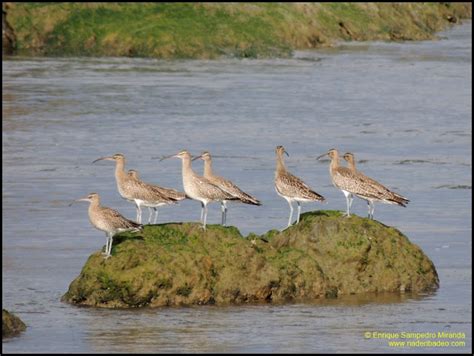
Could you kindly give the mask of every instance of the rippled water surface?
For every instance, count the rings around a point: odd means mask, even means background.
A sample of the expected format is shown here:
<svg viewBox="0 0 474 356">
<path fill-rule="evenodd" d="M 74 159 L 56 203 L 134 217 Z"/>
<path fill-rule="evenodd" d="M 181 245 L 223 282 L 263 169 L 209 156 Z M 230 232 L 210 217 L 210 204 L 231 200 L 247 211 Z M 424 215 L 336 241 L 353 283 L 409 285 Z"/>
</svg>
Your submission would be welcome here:
<svg viewBox="0 0 474 356">
<path fill-rule="evenodd" d="M 29 326 L 25 334 L 3 342 L 3 352 L 174 352 L 185 351 L 204 352 L 401 352 L 407 349 L 389 347 L 386 339 L 366 339 L 365 332 L 465 332 L 465 346 L 434 348 L 412 347 L 408 351 L 465 352 L 472 350 L 471 335 L 472 130 L 471 81 L 472 70 L 471 23 L 466 23 L 442 34 L 439 41 L 399 43 L 352 43 L 328 50 L 296 52 L 294 59 L 191 61 L 166 61 L 121 58 L 13 59 L 3 61 L 2 109 L 3 163 L 3 307 L 16 313 Z M 94 191 L 101 193 L 103 204 L 115 208 L 132 219 L 135 215 L 134 207 L 120 198 L 116 190 L 112 163 L 105 161 L 92 165 L 94 159 L 121 151 L 127 158 L 127 168 L 137 169 L 145 181 L 182 189 L 179 160 L 160 161 L 156 158 L 185 148 L 196 154 L 206 149 L 215 155 L 214 169 L 263 201 L 263 207 L 231 205 L 227 222 L 238 227 L 244 235 L 284 227 L 289 213 L 287 203 L 274 193 L 275 145 L 284 145 L 291 156 L 287 160 L 288 168 L 328 199 L 328 205 L 305 204 L 303 210 L 345 208 L 344 196 L 329 183 L 328 162 L 314 159 L 331 148 L 354 152 L 361 170 L 412 200 L 407 208 L 376 204 L 375 218 L 402 231 L 432 259 L 440 276 L 441 287 L 432 295 L 368 295 L 302 304 L 218 307 L 214 306 L 128 310 L 100 310 L 74 307 L 59 301 L 91 253 L 103 247 L 105 237 L 88 224 L 87 203 L 67 206 L 70 201 Z M 192 200 L 160 210 L 159 222 L 199 220 L 200 205 Z M 220 222 L 220 208 L 215 204 L 210 207 L 208 223 Z M 366 204 L 356 200 L 353 206 L 355 214 L 366 215 Z M 201 172 L 201 161 L 193 165 Z"/>
</svg>

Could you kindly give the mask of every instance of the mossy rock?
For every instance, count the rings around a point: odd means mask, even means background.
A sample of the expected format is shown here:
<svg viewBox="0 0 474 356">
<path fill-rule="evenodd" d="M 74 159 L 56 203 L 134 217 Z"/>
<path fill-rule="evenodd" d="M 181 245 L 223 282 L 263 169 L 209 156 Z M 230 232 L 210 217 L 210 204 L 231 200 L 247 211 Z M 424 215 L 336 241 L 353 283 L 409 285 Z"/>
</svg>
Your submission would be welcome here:
<svg viewBox="0 0 474 356">
<path fill-rule="evenodd" d="M 125 233 L 115 236 L 111 259 L 105 259 L 99 251 L 91 255 L 79 275 L 72 283 L 62 300 L 73 304 L 107 308 L 204 304 L 219 304 L 261 302 L 280 302 L 319 298 L 333 298 L 345 294 L 373 292 L 420 292 L 438 287 L 439 281 L 434 265 L 418 246 L 414 245 L 399 231 L 375 221 L 355 216 L 347 218 L 337 211 L 316 211 L 302 214 L 300 223 L 281 232 L 272 230 L 261 236 L 254 234 L 243 237 L 237 228 L 209 224 L 205 232 L 198 223 L 174 223 L 145 226 L 143 233 Z"/>
<path fill-rule="evenodd" d="M 2 338 L 5 337 L 9 337 L 17 335 L 26 329 L 26 325 L 23 322 L 23 321 L 13 314 L 4 309 L 2 309 Z"/>
</svg>

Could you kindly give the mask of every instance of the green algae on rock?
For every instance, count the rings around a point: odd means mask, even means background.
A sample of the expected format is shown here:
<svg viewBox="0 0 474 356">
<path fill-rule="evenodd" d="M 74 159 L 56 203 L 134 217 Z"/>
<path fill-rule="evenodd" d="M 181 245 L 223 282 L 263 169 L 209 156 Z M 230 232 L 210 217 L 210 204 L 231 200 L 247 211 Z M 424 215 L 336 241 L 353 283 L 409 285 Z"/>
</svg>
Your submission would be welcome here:
<svg viewBox="0 0 474 356">
<path fill-rule="evenodd" d="M 4 309 L 2 309 L 2 338 L 5 337 L 15 336 L 26 329 L 26 325 L 23 322 L 23 321 L 13 314 Z"/>
<path fill-rule="evenodd" d="M 104 259 L 99 251 L 91 255 L 79 275 L 72 283 L 62 300 L 73 304 L 107 308 L 150 307 L 201 304 L 220 304 L 258 302 L 281 302 L 320 298 L 331 298 L 346 294 L 373 292 L 422 292 L 438 287 L 439 281 L 434 265 L 418 246 L 414 245 L 399 231 L 375 221 L 355 216 L 346 219 L 337 211 L 316 211 L 302 214 L 300 223 L 281 232 L 272 230 L 261 236 L 251 234 L 243 238 L 237 228 L 210 224 L 205 232 L 198 223 L 174 223 L 146 226 L 141 234 L 123 233 L 115 236 L 111 259 Z"/>
</svg>

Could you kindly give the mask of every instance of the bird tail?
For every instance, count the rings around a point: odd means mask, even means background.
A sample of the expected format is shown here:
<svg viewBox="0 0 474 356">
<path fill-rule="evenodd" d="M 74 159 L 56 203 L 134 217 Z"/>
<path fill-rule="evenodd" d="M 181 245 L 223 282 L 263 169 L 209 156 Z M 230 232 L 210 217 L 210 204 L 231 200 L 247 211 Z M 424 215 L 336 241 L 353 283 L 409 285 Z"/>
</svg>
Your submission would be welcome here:
<svg viewBox="0 0 474 356">
<path fill-rule="evenodd" d="M 143 230 L 144 226 L 143 224 L 140 224 L 133 221 L 129 220 L 131 225 L 130 232 L 141 232 Z"/>
<path fill-rule="evenodd" d="M 247 204 L 259 206 L 263 205 L 262 204 L 259 200 L 255 198 L 244 192 L 242 192 L 242 195 L 239 200 L 244 203 Z"/>
<path fill-rule="evenodd" d="M 406 207 L 406 204 L 408 204 L 409 200 L 400 195 L 393 193 L 391 194 L 393 195 L 383 200 L 386 202 L 390 204 L 396 204 L 403 207 Z"/>
<path fill-rule="evenodd" d="M 394 196 L 403 203 L 406 204 L 411 200 L 409 200 L 406 198 L 396 193 L 393 193 Z"/>
<path fill-rule="evenodd" d="M 314 199 L 318 201 L 324 202 L 325 200 L 325 198 L 321 195 L 311 190 L 310 191 L 311 196 L 312 194 L 312 199 Z"/>
</svg>

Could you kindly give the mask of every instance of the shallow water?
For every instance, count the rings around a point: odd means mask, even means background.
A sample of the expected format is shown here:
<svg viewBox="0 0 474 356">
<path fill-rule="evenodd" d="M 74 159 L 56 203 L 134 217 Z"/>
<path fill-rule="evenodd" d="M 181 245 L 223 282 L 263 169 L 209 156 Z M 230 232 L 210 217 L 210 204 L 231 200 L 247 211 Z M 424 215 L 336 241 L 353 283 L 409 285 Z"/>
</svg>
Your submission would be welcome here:
<svg viewBox="0 0 474 356">
<path fill-rule="evenodd" d="M 3 352 L 324 352 L 467 352 L 472 350 L 471 333 L 472 132 L 471 79 L 472 71 L 471 22 L 442 33 L 439 41 L 396 43 L 349 43 L 333 49 L 296 52 L 294 59 L 191 61 L 167 61 L 119 58 L 19 58 L 3 61 L 2 121 L 3 151 L 3 307 L 16 313 L 28 326 L 26 333 L 3 342 Z M 289 210 L 286 202 L 273 191 L 274 147 L 281 144 L 289 151 L 288 167 L 328 200 L 328 204 L 303 204 L 303 211 L 318 209 L 345 209 L 344 196 L 329 183 L 328 162 L 314 159 L 334 146 L 341 152 L 354 151 L 360 170 L 412 200 L 407 208 L 376 204 L 375 218 L 402 231 L 432 259 L 439 273 L 441 286 L 435 293 L 424 295 L 366 295 L 301 304 L 218 307 L 212 306 L 131 310 L 100 310 L 74 307 L 59 301 L 90 255 L 104 245 L 104 236 L 88 224 L 87 203 L 68 206 L 71 201 L 94 191 L 100 193 L 103 204 L 115 208 L 130 218 L 136 217 L 134 207 L 120 198 L 115 186 L 112 162 L 90 163 L 96 158 L 122 151 L 127 159 L 127 168 L 137 169 L 145 181 L 182 189 L 179 160 L 160 161 L 156 158 L 187 148 L 193 155 L 207 149 L 214 154 L 214 169 L 263 201 L 263 207 L 230 204 L 228 223 L 237 226 L 244 235 L 286 226 Z M 434 347 L 389 347 L 387 339 L 367 339 L 364 334 L 370 332 L 465 332 L 464 346 Z M 200 205 L 188 200 L 177 206 L 160 208 L 159 222 L 199 220 Z M 220 222 L 220 210 L 216 203 L 210 207 L 208 223 Z M 357 199 L 352 206 L 356 214 L 366 216 L 366 205 Z M 195 162 L 195 170 L 202 171 L 202 162 Z"/>
</svg>

